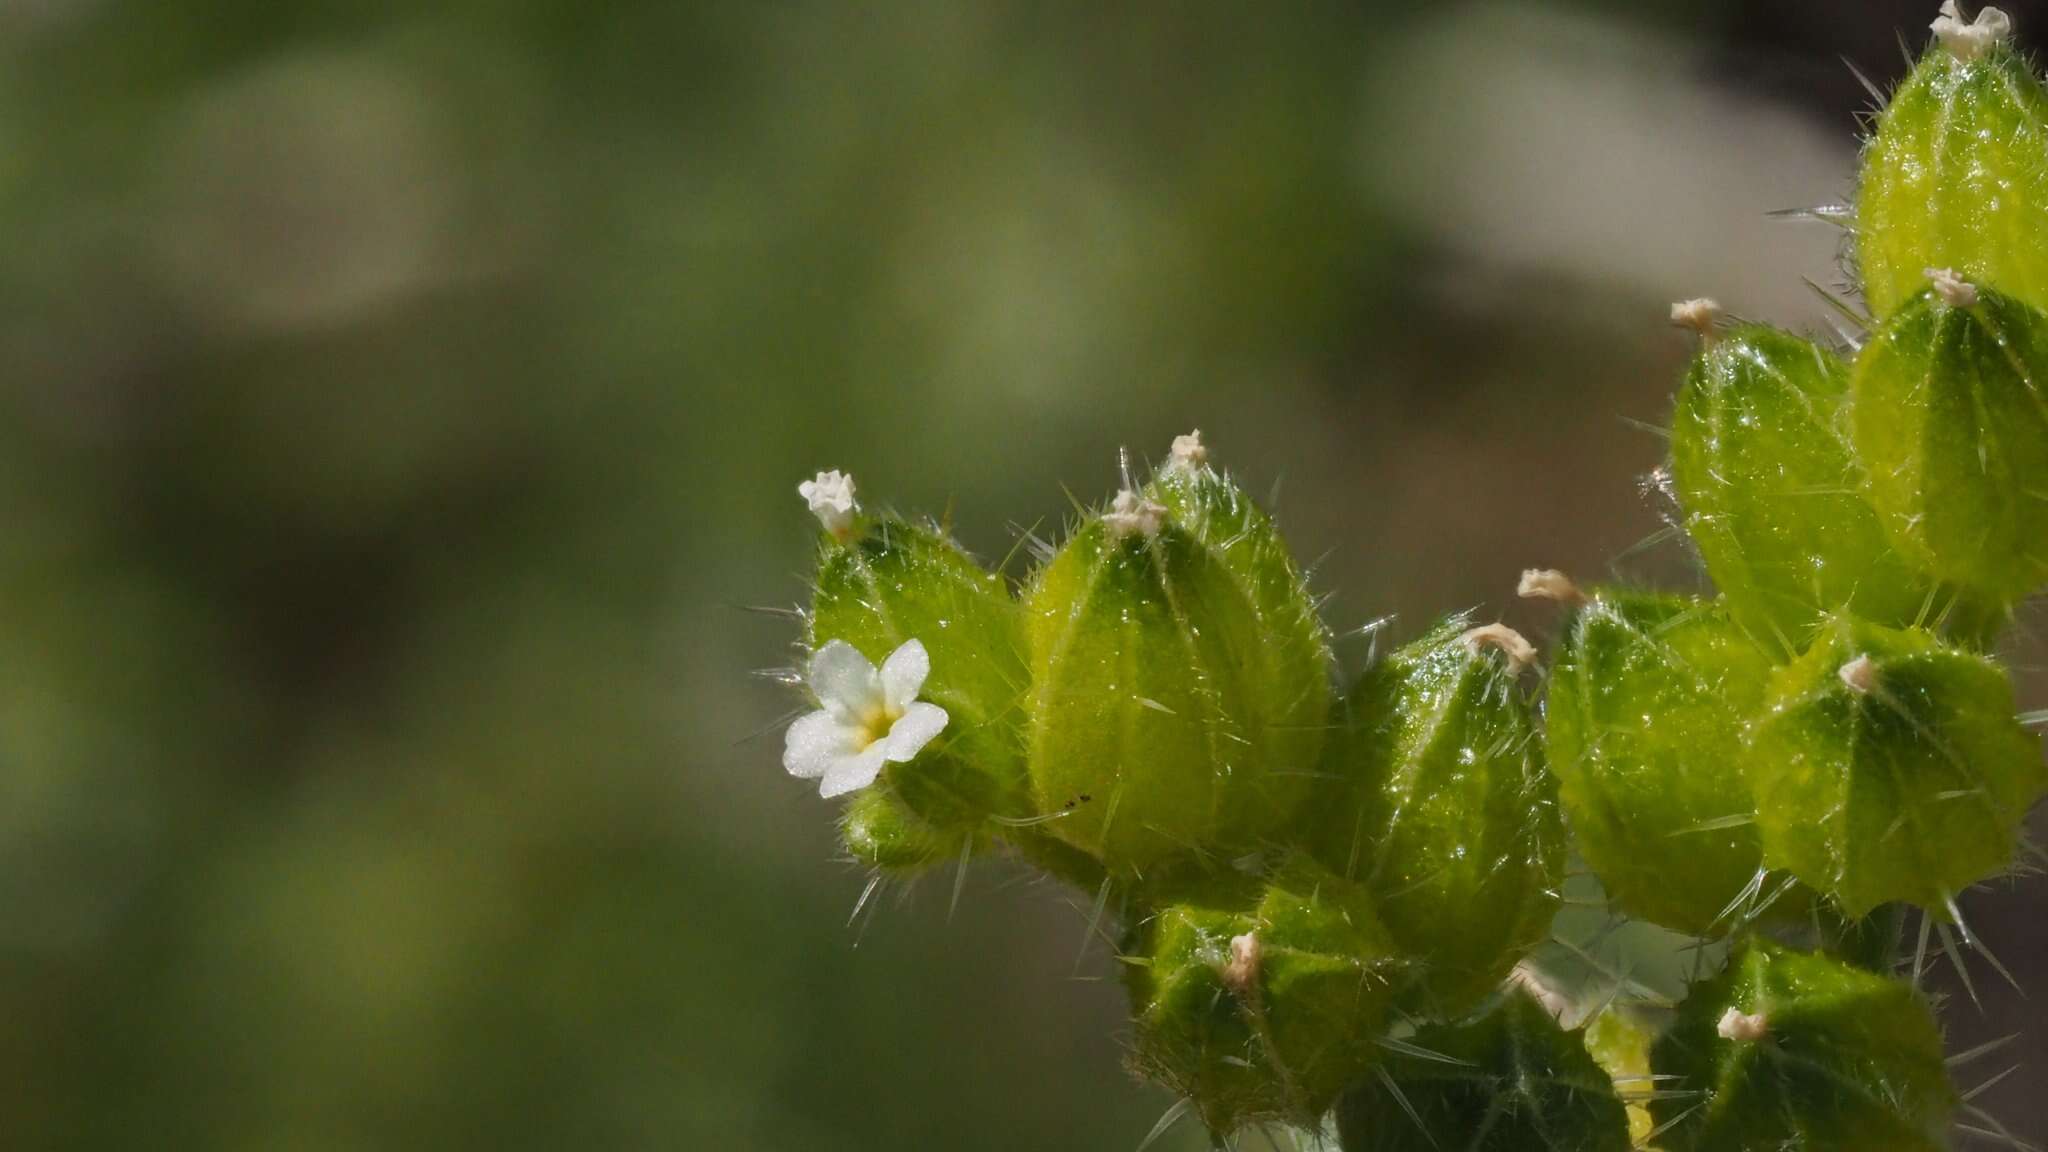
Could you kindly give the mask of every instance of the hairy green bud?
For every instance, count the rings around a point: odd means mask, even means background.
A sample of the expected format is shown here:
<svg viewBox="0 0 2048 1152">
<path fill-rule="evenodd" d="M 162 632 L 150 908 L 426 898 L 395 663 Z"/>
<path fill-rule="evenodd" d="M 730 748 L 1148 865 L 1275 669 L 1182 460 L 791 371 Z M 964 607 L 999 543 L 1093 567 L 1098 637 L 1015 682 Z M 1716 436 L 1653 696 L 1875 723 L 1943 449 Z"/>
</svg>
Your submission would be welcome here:
<svg viewBox="0 0 2048 1152">
<path fill-rule="evenodd" d="M 1763 326 L 1745 326 L 1706 340 L 1681 389 L 1672 430 L 1673 477 L 1685 512 L 1685 525 L 1736 620 L 1786 657 L 1797 653 L 1825 615 L 1842 609 L 1902 627 L 1924 617 L 1935 600 L 1934 582 L 1896 551 L 1863 491 L 1864 479 L 1848 442 L 1849 367 L 1834 353 L 1789 333 Z"/>
<path fill-rule="evenodd" d="M 1551 678 L 1545 715 L 1550 761 L 1578 848 L 1618 906 L 1632 915 L 1684 932 L 1710 936 L 1734 926 L 1746 893 L 1755 894 L 1764 856 L 1754 823 L 1755 807 L 1745 768 L 1747 727 L 1761 711 L 1772 662 L 1716 602 L 1602 590 L 1573 615 Z M 1773 907 L 1788 910 L 1798 902 L 1780 898 Z"/>
<path fill-rule="evenodd" d="M 857 863 L 889 873 L 910 875 L 959 856 L 972 836 L 963 830 L 940 831 L 920 819 L 884 789 L 872 788 L 853 794 L 841 817 L 840 827 L 843 844 Z"/>
<path fill-rule="evenodd" d="M 1759 824 L 1768 861 L 1834 898 L 1850 916 L 1861 916 L 1888 900 L 1940 909 L 1961 889 L 2006 870 L 2013 858 L 2020 821 L 2048 784 L 2038 739 L 2022 726 L 2014 714 L 2014 692 L 2006 673 L 1985 657 L 1944 645 L 1925 631 L 1888 629 L 1844 619 L 1825 630 L 1807 655 L 1773 675 L 1769 712 L 1756 728 L 1752 749 Z"/>
<path fill-rule="evenodd" d="M 1018 608 L 1000 575 L 984 571 L 940 529 L 879 517 L 843 540 L 827 535 L 818 565 L 807 642 L 814 653 L 833 641 L 843 641 L 877 664 L 910 641 L 918 641 L 929 655 L 929 672 L 920 696 L 946 710 L 949 720 L 936 742 L 909 762 L 888 764 L 884 778 L 895 799 L 932 828 L 954 832 L 976 828 L 994 814 L 1024 815 L 1027 811 L 1018 708 L 1027 680 Z"/>
<path fill-rule="evenodd" d="M 1945 1069 L 1941 1036 L 1926 1002 L 1908 985 L 1815 955 L 1803 954 L 1754 939 L 1713 980 L 1696 986 L 1681 1006 L 1675 1023 L 1653 1048 L 1653 1066 L 1658 1074 L 1677 1078 L 1652 1103 L 1653 1115 L 1666 1129 L 1659 1143 L 1671 1152 L 1749 1152 L 1769 1148 L 1855 1149 L 1859 1152 L 1934 1152 L 1947 1146 L 1941 1136 L 1956 1099 Z"/>
<path fill-rule="evenodd" d="M 1869 491 L 1894 540 L 1939 576 L 2004 604 L 2023 598 L 2048 579 L 2048 402 L 2041 385 L 2048 380 L 2048 316 L 1996 291 L 1937 276 L 1937 286 L 1912 298 L 1880 328 L 1857 362 L 1854 375 L 1853 428 L 1857 451 L 1870 466 Z"/>
<path fill-rule="evenodd" d="M 1157 865 L 1216 858 L 1263 847 L 1291 822 L 1314 771 L 1327 716 L 1328 653 L 1311 604 L 1275 529 L 1226 479 L 1211 473 L 1157 482 L 1149 495 L 1126 490 L 1104 513 L 1090 517 L 1035 578 L 1025 598 L 1033 686 L 1029 706 L 1029 763 L 1032 788 L 1052 834 L 1100 858 L 1114 873 L 1138 873 Z"/>
<path fill-rule="evenodd" d="M 1463 616 L 1451 618 L 1371 668 L 1353 689 L 1328 748 L 1313 814 L 1316 851 L 1326 865 L 1369 886 L 1393 940 L 1416 961 L 1416 984 L 1403 998 L 1410 1013 L 1448 1019 L 1464 1015 L 1493 991 L 1515 962 L 1548 936 L 1562 881 L 1565 846 L 1554 781 L 1546 770 L 1532 712 L 1517 683 L 1527 643 L 1506 628 L 1476 628 Z"/>
<path fill-rule="evenodd" d="M 1628 1118 L 1608 1075 L 1589 1054 L 1578 1032 L 1566 1031 L 1530 993 L 1517 988 L 1491 1013 L 1471 1024 L 1424 1028 L 1382 1067 L 1386 1075 L 1363 1083 L 1341 1099 L 1337 1111 L 1341 1147 L 1348 1152 L 1425 1152 L 1455 1148 L 1471 1152 L 1631 1152 Z"/>
<path fill-rule="evenodd" d="M 1975 28 L 1952 21 L 1892 97 L 1865 152 L 1857 210 L 1857 247 L 1867 301 L 1876 315 L 1886 317 L 1922 291 L 1927 268 L 1949 268 L 2048 310 L 2048 92 L 2009 42 L 2009 30 L 1980 22 Z"/>
<path fill-rule="evenodd" d="M 1272 1118 L 1312 1124 L 1346 1087 L 1368 1074 L 1378 1058 L 1378 1042 L 1388 1026 L 1393 989 L 1401 965 L 1364 889 L 1324 871 L 1304 857 L 1285 864 L 1254 907 L 1236 912 L 1183 904 L 1165 907 L 1139 927 L 1140 955 L 1128 970 L 1137 1028 L 1136 1063 L 1141 1072 L 1194 1101 L 1212 1132 L 1227 1133 L 1247 1122 Z"/>
</svg>

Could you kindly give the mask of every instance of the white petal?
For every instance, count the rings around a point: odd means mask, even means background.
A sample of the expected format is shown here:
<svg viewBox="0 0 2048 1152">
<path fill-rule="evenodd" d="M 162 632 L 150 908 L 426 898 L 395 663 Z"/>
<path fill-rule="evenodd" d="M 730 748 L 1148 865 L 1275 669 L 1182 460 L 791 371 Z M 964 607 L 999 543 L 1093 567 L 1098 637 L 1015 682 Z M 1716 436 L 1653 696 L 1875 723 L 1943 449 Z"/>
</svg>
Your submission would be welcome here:
<svg viewBox="0 0 2048 1152">
<path fill-rule="evenodd" d="M 881 772 L 884 762 L 885 742 L 877 741 L 858 755 L 843 757 L 834 761 L 824 775 L 820 790 L 820 797 L 832 798 L 867 787 L 874 782 Z"/>
<path fill-rule="evenodd" d="M 913 638 L 904 643 L 886 658 L 880 671 L 880 680 L 889 710 L 900 712 L 916 699 L 930 671 L 930 658 L 920 640 Z"/>
<path fill-rule="evenodd" d="M 834 761 L 860 752 L 862 732 L 856 727 L 842 723 L 838 717 L 827 711 L 816 711 L 801 717 L 791 724 L 786 733 L 783 766 L 793 776 L 809 779 L 823 776 Z"/>
<path fill-rule="evenodd" d="M 843 641 L 833 640 L 824 645 L 813 656 L 809 671 L 809 684 L 824 708 L 843 719 L 857 719 L 881 703 L 881 690 L 877 673 L 872 663 L 853 646 Z"/>
<path fill-rule="evenodd" d="M 913 702 L 895 722 L 885 740 L 878 742 L 878 746 L 886 747 L 887 759 L 893 762 L 909 762 L 945 728 L 949 720 L 949 714 L 939 706 L 923 702 Z"/>
</svg>

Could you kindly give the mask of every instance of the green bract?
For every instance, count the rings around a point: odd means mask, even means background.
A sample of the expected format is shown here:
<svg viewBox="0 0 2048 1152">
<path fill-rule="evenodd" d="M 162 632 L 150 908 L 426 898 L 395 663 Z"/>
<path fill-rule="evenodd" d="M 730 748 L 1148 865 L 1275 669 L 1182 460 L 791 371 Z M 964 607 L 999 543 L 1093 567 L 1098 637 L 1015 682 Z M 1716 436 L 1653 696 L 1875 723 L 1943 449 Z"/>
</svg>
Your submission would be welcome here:
<svg viewBox="0 0 2048 1152">
<path fill-rule="evenodd" d="M 1226 480 L 1212 475 L 1154 486 L 1171 504 L 1125 491 L 1108 512 L 1090 518 L 1035 578 L 1025 599 L 1030 660 L 1029 760 L 1032 789 L 1043 812 L 1059 814 L 1047 830 L 1123 874 L 1139 873 L 1156 865 L 1226 857 L 1266 845 L 1292 820 L 1314 770 L 1327 712 L 1327 652 L 1313 607 L 1274 529 Z"/>
<path fill-rule="evenodd" d="M 1869 491 L 1894 541 L 1940 576 L 2005 604 L 2031 593 L 2048 577 L 2048 398 L 2041 389 L 2048 376 L 2048 316 L 1994 290 L 1950 282 L 1913 297 L 1877 331 L 1857 362 L 1854 375 L 1853 426 L 1856 449 L 1869 465 Z"/>
<path fill-rule="evenodd" d="M 1673 929 L 1704 935 L 1727 931 L 1740 920 L 1745 894 L 1757 895 L 1763 860 L 1746 766 L 1746 740 L 1750 721 L 1761 713 L 1772 662 L 1718 604 L 1683 598 L 1601 591 L 1573 614 L 1550 681 L 1546 718 L 1550 757 L 1577 847 L 1621 910 Z M 1781 897 L 1773 908 L 1797 904 Z"/>
<path fill-rule="evenodd" d="M 1817 956 L 1796 953 L 1759 940 L 1738 953 L 1719 977 L 1694 989 L 1679 1010 L 1678 1020 L 1652 1050 L 1656 1073 L 1676 1078 L 1652 1105 L 1653 1115 L 1667 1127 L 1659 1143 L 1670 1152 L 1747 1152 L 1783 1148 L 1838 1149 L 1860 1152 L 1930 1152 L 1947 1147 L 1941 1136 L 1956 1098 L 1946 1073 L 1941 1036 L 1927 1004 L 1910 986 Z"/>
<path fill-rule="evenodd" d="M 1302 858 L 1284 866 L 1253 908 L 1232 910 L 1173 904 L 1141 924 L 1129 981 L 1137 1030 L 1136 1062 L 1141 1071 L 1194 1102 L 1211 1131 L 1227 1133 L 1247 1122 L 1271 1117 L 1312 1124 L 1347 1086 L 1366 1076 L 1378 1058 L 1378 1043 L 1388 1024 L 1393 985 L 1401 966 L 1363 888 L 1342 880 Z"/>
<path fill-rule="evenodd" d="M 1672 432 L 1673 477 L 1686 514 L 1684 523 L 1736 619 L 1760 641 L 1787 655 L 1799 652 L 1824 615 L 1842 609 L 1898 625 L 1915 623 L 1936 607 L 1933 582 L 1896 551 L 1864 493 L 1862 471 L 1851 455 L 1846 405 L 1850 368 L 1832 352 L 1791 334 L 1762 326 L 1747 326 L 1710 338 L 1696 357 L 1679 397 Z"/>
<path fill-rule="evenodd" d="M 1922 630 L 1893 630 L 1843 619 L 1825 630 L 1804 658 L 1773 675 L 1769 712 L 1755 732 L 1752 748 L 1758 813 L 1767 859 L 1832 897 L 1853 917 L 1891 900 L 1940 909 L 1961 889 L 2006 870 L 2014 854 L 2019 823 L 2048 782 L 2038 741 L 2015 718 L 2013 689 L 2005 673 L 1983 656 L 1948 647 Z"/>
<path fill-rule="evenodd" d="M 1867 300 L 1878 317 L 1887 316 L 1922 291 L 1927 268 L 1949 268 L 2048 310 L 2048 94 L 2021 56 L 2002 42 L 1980 51 L 1930 50 L 1895 94 L 1866 150 L 1857 209 L 1857 248 Z"/>
<path fill-rule="evenodd" d="M 1491 993 L 1515 962 L 1548 935 L 1562 879 L 1564 845 L 1554 782 L 1546 771 L 1531 711 L 1517 684 L 1517 657 L 1501 651 L 1458 616 L 1377 664 L 1357 683 L 1329 746 L 1310 823 L 1324 864 L 1369 886 L 1395 943 L 1417 960 L 1416 985 L 1405 998 L 1410 1012 L 1441 1018 L 1460 1017 Z"/>
<path fill-rule="evenodd" d="M 1484 1018 L 1472 1024 L 1424 1028 L 1384 1064 L 1385 1077 L 1366 1081 L 1343 1098 L 1337 1110 L 1342 1146 L 1379 1152 L 1428 1152 L 1453 1148 L 1466 1152 L 1629 1152 L 1632 1146 L 1627 1116 L 1607 1074 L 1586 1051 L 1579 1033 L 1565 1031 L 1529 993 L 1518 988 Z"/>
<path fill-rule="evenodd" d="M 1586 1050 L 1614 1082 L 1616 1094 L 1625 1102 L 1631 1145 L 1640 1148 L 1649 1144 L 1655 1123 L 1647 1106 L 1655 1085 L 1650 1056 L 1655 1032 L 1632 1013 L 1618 1006 L 1610 1005 L 1584 1025 L 1583 1037 Z"/>
<path fill-rule="evenodd" d="M 833 639 L 849 643 L 877 665 L 908 640 L 919 640 L 930 655 L 930 673 L 921 696 L 947 710 L 949 721 L 938 741 L 912 762 L 889 764 L 884 775 L 891 791 L 906 809 L 934 828 L 956 832 L 977 827 L 993 814 L 1022 814 L 1028 811 L 1021 751 L 1019 701 L 1027 681 L 1018 609 L 1000 576 L 984 571 L 940 530 L 883 517 L 845 543 L 827 537 L 819 562 L 806 645 L 814 652 Z"/>
</svg>

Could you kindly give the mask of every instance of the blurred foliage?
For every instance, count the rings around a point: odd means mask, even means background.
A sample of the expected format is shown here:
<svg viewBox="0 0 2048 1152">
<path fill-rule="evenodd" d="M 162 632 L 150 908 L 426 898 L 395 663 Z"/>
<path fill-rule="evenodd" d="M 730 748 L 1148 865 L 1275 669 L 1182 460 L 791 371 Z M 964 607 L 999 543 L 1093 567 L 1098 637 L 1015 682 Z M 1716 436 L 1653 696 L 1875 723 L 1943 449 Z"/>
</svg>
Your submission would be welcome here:
<svg viewBox="0 0 2048 1152">
<path fill-rule="evenodd" d="M 1663 301 L 1580 270 L 1496 266 L 1387 208 L 1382 175 L 1449 171 L 1441 155 L 1381 156 L 1373 124 L 1430 122 L 1421 81 L 1372 85 L 1428 21 L 1410 5 L 1309 3 L 1250 16 L 1241 5 L 682 3 L 0 0 L 0 821 L 0 1130 L 16 1148 L 1130 1148 L 1164 1105 L 1119 1076 L 1114 987 L 1071 988 L 1086 919 L 1058 899 L 991 902 L 977 879 L 949 919 L 946 892 L 880 899 L 864 936 L 843 925 L 863 880 L 828 866 L 830 815 L 780 778 L 770 743 L 738 744 L 787 703 L 743 672 L 782 660 L 788 626 L 738 609 L 793 600 L 810 530 L 790 489 L 810 469 L 851 467 L 869 495 L 956 514 L 965 539 L 1000 557 L 1018 526 L 1056 527 L 1065 500 L 1018 477 L 1063 476 L 1080 493 L 1108 484 L 1116 444 L 1152 446 L 1197 423 L 1249 474 L 1287 480 L 1289 534 L 1324 565 L 1338 626 L 1498 599 L 1524 562 L 1597 566 L 1657 526 L 1625 481 L 1659 454 L 1608 417 L 1655 419 L 1684 349 L 1644 322 Z M 1538 64 L 1570 75 L 1572 30 L 1639 4 L 1578 12 L 1524 6 L 1559 29 Z M 1492 5 L 1460 29 L 1518 28 L 1517 6 Z M 1656 72 L 1684 42 L 1655 39 L 1631 67 Z M 1682 29 L 1705 5 L 1655 5 Z"/>
</svg>

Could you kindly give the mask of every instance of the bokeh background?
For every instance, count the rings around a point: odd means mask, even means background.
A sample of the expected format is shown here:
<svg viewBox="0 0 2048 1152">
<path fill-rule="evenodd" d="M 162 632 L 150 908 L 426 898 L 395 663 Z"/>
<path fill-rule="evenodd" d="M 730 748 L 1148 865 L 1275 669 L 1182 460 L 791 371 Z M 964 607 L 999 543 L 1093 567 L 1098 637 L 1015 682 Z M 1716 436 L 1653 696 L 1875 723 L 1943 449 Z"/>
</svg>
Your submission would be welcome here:
<svg viewBox="0 0 2048 1152">
<path fill-rule="evenodd" d="M 17 1149 L 1133 1149 L 1170 1101 L 1121 1072 L 1119 995 L 1078 898 L 991 861 L 966 882 L 890 893 L 849 926 L 865 877 L 835 858 L 830 809 L 780 772 L 777 723 L 794 701 L 751 671 L 789 663 L 790 621 L 748 610 L 798 602 L 813 535 L 793 485 L 820 467 L 854 470 L 868 499 L 940 512 L 987 558 L 1112 488 L 1120 445 L 1153 457 L 1189 426 L 1277 502 L 1343 629 L 1391 614 L 1397 637 L 1466 606 L 1544 633 L 1551 622 L 1508 596 L 1525 564 L 1697 584 L 1639 485 L 1688 348 L 1662 321 L 1670 299 L 1711 293 L 1740 315 L 1819 327 L 1829 309 L 1801 280 L 1837 281 L 1837 233 L 1766 216 L 1847 196 L 1865 95 L 1843 58 L 1884 85 L 1933 17 L 1934 0 L 1112 5 L 1015 0 L 693 3 L 647 0 L 0 0 L 0 1144 Z M 1983 1098 L 2019 1135 L 2048 1140 L 2048 1016 L 1976 965 L 1985 1012 L 1959 997 L 1948 1015 L 1957 1047 L 2013 1031 L 2023 1071 Z M 1970 894 L 1965 911 L 2021 980 L 2048 988 L 2048 887 L 2024 881 Z M 2048 704 L 2036 645 L 2020 645 L 2028 706 Z M 2041 5 L 2011 4 L 2025 34 L 2048 32 Z"/>
</svg>

